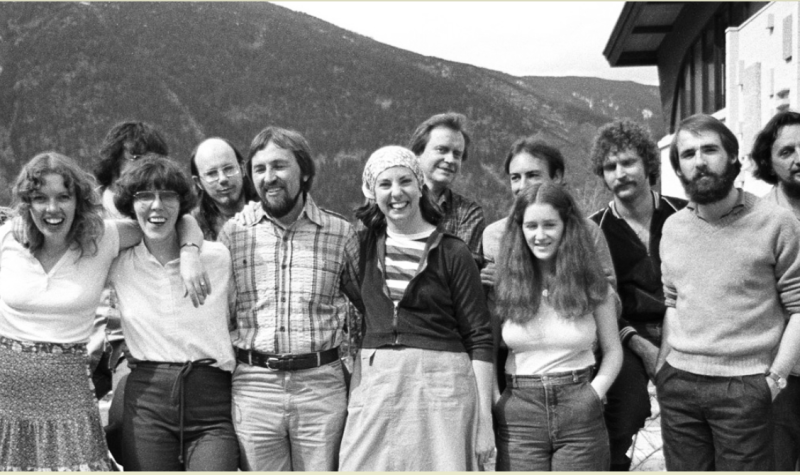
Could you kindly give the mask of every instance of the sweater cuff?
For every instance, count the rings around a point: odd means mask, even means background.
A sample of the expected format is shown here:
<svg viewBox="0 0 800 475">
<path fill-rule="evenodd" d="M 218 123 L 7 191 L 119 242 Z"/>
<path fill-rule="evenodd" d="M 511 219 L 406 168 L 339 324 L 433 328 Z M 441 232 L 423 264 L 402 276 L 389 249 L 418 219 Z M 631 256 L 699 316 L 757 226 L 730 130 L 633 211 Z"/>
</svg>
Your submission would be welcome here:
<svg viewBox="0 0 800 475">
<path fill-rule="evenodd" d="M 619 332 L 620 337 L 622 346 L 626 347 L 633 336 L 639 334 L 633 327 L 629 326 L 624 326 Z"/>
</svg>

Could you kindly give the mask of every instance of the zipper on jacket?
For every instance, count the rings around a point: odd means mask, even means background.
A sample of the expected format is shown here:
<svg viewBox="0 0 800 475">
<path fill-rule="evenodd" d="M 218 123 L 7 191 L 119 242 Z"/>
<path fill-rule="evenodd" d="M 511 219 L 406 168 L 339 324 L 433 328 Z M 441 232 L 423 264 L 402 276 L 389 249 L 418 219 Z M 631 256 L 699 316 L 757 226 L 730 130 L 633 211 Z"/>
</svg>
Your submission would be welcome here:
<svg viewBox="0 0 800 475">
<path fill-rule="evenodd" d="M 393 344 L 396 345 L 398 344 L 398 336 L 397 329 L 399 318 L 398 308 L 396 304 L 393 309 L 393 326 L 394 340 Z"/>
</svg>

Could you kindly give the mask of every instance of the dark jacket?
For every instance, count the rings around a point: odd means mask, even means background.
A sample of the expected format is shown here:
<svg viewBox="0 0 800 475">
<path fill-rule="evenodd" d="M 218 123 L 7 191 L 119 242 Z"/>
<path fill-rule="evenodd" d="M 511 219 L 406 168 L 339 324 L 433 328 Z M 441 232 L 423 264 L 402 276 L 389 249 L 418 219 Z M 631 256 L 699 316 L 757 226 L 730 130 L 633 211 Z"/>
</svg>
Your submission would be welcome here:
<svg viewBox="0 0 800 475">
<path fill-rule="evenodd" d="M 663 226 L 666 219 L 688 203 L 684 200 L 660 196 L 655 203 L 655 209 L 651 220 L 649 249 L 640 240 L 625 220 L 615 214 L 610 205 L 589 217 L 599 225 L 604 234 L 610 250 L 617 278 L 618 293 L 622 303 L 622 312 L 619 323 L 624 340 L 629 334 L 623 330 L 632 324 L 651 323 L 661 323 L 665 314 L 663 286 L 661 279 L 661 263 L 659 251 Z"/>
<path fill-rule="evenodd" d="M 465 243 L 456 237 L 436 230 L 428 238 L 422 260 L 422 267 L 410 282 L 396 309 L 389 295 L 384 276 L 385 248 L 385 233 L 378 234 L 368 229 L 361 229 L 359 233 L 361 264 L 360 275 L 362 284 L 361 291 L 365 309 L 362 347 L 405 346 L 432 350 L 469 353 L 471 359 L 492 362 L 492 332 L 489 313 L 481 283 L 478 267 Z"/>
</svg>

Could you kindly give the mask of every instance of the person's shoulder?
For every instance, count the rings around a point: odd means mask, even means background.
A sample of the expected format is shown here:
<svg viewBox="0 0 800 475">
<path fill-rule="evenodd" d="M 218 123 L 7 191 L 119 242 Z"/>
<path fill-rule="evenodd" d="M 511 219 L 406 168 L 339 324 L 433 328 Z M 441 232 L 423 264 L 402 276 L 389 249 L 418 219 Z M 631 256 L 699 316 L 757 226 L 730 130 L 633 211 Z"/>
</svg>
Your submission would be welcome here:
<svg viewBox="0 0 800 475">
<path fill-rule="evenodd" d="M 663 208 L 671 213 L 677 212 L 683 209 L 688 205 L 688 201 L 680 198 L 661 195 L 659 198 Z"/>
<path fill-rule="evenodd" d="M 505 229 L 508 219 L 506 216 L 486 226 L 483 236 L 485 240 L 487 236 L 502 235 Z"/>
<path fill-rule="evenodd" d="M 474 200 L 470 198 L 451 189 L 450 191 L 453 204 L 456 207 L 466 209 L 474 209 L 482 211 L 482 207 Z"/>
<path fill-rule="evenodd" d="M 604 215 L 609 212 L 609 207 L 607 206 L 597 211 L 596 211 L 588 216 L 588 220 L 589 220 L 599 225 L 603 219 Z"/>
<path fill-rule="evenodd" d="M 230 252 L 226 246 L 219 242 L 205 240 L 203 243 L 201 255 L 203 260 L 217 266 L 224 266 L 226 270 L 231 260 Z"/>
<path fill-rule="evenodd" d="M 323 217 L 331 222 L 335 222 L 339 224 L 345 224 L 352 227 L 350 221 L 343 215 L 326 208 L 318 207 Z"/>
</svg>

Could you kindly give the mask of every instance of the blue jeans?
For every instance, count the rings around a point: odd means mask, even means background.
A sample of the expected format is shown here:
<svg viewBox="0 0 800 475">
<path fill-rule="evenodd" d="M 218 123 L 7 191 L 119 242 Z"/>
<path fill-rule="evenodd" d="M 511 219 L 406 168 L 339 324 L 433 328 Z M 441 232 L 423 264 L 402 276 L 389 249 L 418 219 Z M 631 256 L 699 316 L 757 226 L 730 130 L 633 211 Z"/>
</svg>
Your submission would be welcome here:
<svg viewBox="0 0 800 475">
<path fill-rule="evenodd" d="M 589 383 L 591 376 L 591 367 L 583 370 L 539 376 L 507 376 L 507 386 L 496 407 L 497 437 L 497 471 L 604 471 L 609 469 L 609 452 L 608 437 L 603 417 L 603 403 Z"/>
<path fill-rule="evenodd" d="M 698 375 L 675 368 L 665 363 L 656 376 L 657 395 L 661 409 L 661 419 L 663 447 L 667 471 L 764 471 L 773 469 L 773 435 L 771 394 L 763 374 L 728 377 Z"/>
<path fill-rule="evenodd" d="M 338 455 L 344 428 L 347 406 L 347 396 L 341 359 L 329 364 L 305 370 L 288 371 L 276 370 L 240 363 L 234 372 L 232 393 L 235 429 L 242 455 L 242 470 L 254 471 L 335 471 L 338 467 Z"/>
<path fill-rule="evenodd" d="M 782 471 L 795 471 L 800 457 L 800 376 L 788 376 L 787 381 L 787 387 L 780 392 L 773 403 L 774 443 L 775 470 Z"/>
<path fill-rule="evenodd" d="M 154 367 L 141 365 L 132 369 L 125 386 L 122 431 L 122 448 L 125 471 L 236 471 L 239 466 L 239 450 L 231 419 L 231 374 L 214 367 L 198 367 L 189 372 L 184 381 L 183 451 L 180 438 L 179 394 L 174 390 L 176 379 L 181 370 L 181 365 L 158 365 Z M 182 451 L 185 464 L 178 461 Z"/>
</svg>

